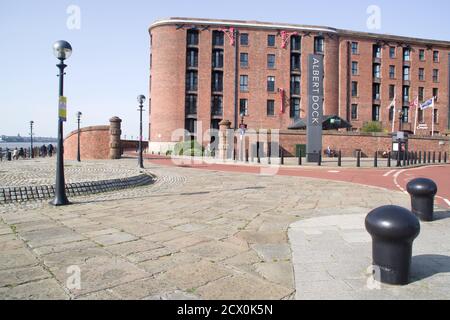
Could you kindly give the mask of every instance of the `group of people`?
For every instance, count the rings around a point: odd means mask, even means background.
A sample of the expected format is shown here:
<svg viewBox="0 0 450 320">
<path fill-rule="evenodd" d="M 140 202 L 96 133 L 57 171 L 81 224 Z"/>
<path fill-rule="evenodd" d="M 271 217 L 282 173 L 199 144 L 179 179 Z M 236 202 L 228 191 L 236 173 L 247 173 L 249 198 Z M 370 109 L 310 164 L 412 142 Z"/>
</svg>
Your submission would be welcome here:
<svg viewBox="0 0 450 320">
<path fill-rule="evenodd" d="M 47 145 L 49 146 L 43 145 L 40 147 L 36 147 L 31 150 L 22 147 L 18 148 L 17 147 L 13 150 L 11 151 L 8 147 L 4 153 L 1 147 L 0 148 L 0 160 L 3 160 L 3 157 L 8 155 L 9 152 L 11 152 L 11 156 L 12 160 L 26 159 L 30 156 L 29 152 L 33 152 L 33 155 L 37 155 L 40 157 L 52 157 L 55 151 L 55 147 L 51 144 Z"/>
</svg>

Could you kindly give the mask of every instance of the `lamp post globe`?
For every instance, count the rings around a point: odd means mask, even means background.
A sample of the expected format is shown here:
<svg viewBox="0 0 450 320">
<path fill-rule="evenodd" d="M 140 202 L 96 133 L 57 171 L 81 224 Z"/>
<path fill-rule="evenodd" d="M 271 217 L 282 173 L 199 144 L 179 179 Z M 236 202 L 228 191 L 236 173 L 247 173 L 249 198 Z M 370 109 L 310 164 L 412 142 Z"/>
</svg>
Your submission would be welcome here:
<svg viewBox="0 0 450 320">
<path fill-rule="evenodd" d="M 52 205 L 59 206 L 69 205 L 70 203 L 66 196 L 65 187 L 64 166 L 63 133 L 63 122 L 66 120 L 59 116 L 58 121 L 58 135 L 57 158 L 55 193 L 55 199 L 49 203 Z M 64 69 L 68 66 L 64 64 L 64 60 L 68 59 L 72 54 L 72 46 L 67 41 L 59 40 L 53 44 L 53 52 L 55 56 L 60 62 L 57 66 L 59 70 L 59 90 L 60 104 L 64 95 Z"/>
<path fill-rule="evenodd" d="M 72 53 L 72 49 L 71 44 L 66 41 L 62 40 L 58 40 L 60 41 L 55 42 L 53 46 L 53 51 L 56 58 L 60 60 L 64 60 L 69 59 Z"/>
</svg>

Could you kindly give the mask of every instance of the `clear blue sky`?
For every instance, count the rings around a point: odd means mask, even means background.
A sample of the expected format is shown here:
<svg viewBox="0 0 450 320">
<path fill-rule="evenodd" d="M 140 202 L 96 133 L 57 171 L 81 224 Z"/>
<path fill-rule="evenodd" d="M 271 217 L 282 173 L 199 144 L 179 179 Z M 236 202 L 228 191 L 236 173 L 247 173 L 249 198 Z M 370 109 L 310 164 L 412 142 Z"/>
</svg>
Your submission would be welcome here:
<svg viewBox="0 0 450 320">
<path fill-rule="evenodd" d="M 55 40 L 64 39 L 70 42 L 74 49 L 72 57 L 68 61 L 65 94 L 68 98 L 68 121 L 65 128 L 65 134 L 76 128 L 75 112 L 79 110 L 83 112 L 83 126 L 106 124 L 111 116 L 119 116 L 124 120 L 123 131 L 128 136 L 138 136 L 138 116 L 136 98 L 138 94 L 148 94 L 149 59 L 149 44 L 148 27 L 156 19 L 174 16 L 254 20 L 306 24 L 322 25 L 368 32 L 366 10 L 371 4 L 381 7 L 381 29 L 375 32 L 445 40 L 450 40 L 450 2 L 446 0 L 413 1 L 401 0 L 334 0 L 310 1 L 296 0 L 256 1 L 234 0 L 219 1 L 203 0 L 126 1 L 98 0 L 0 0 L 0 135 L 28 134 L 28 122 L 34 119 L 36 134 L 44 136 L 56 136 L 57 126 L 57 62 L 52 53 L 52 45 Z M 70 15 L 65 12 L 70 5 L 78 5 L 81 10 L 81 30 L 69 30 L 65 24 Z M 149 136 L 146 129 L 144 136 Z"/>
</svg>

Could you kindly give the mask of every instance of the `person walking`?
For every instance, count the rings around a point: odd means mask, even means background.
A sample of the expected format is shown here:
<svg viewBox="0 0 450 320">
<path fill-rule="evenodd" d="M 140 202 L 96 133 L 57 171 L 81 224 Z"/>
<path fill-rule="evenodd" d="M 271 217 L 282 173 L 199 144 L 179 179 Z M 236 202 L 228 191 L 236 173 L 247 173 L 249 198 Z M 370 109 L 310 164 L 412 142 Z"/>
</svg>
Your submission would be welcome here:
<svg viewBox="0 0 450 320">
<path fill-rule="evenodd" d="M 49 157 L 52 157 L 54 152 L 54 148 L 52 144 L 49 144 L 48 149 L 48 153 Z"/>
<path fill-rule="evenodd" d="M 23 147 L 21 147 L 18 152 L 18 159 L 20 158 L 24 159 L 24 151 Z"/>
<path fill-rule="evenodd" d="M 17 148 L 15 148 L 13 152 L 13 160 L 18 160 L 19 156 L 19 152 Z"/>
</svg>

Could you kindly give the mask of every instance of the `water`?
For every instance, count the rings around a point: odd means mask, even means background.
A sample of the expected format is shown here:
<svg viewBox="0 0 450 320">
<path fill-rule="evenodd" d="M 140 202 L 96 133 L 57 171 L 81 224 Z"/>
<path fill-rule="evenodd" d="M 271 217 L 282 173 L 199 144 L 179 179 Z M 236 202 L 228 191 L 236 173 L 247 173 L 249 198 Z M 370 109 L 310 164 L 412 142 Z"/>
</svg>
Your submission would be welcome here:
<svg viewBox="0 0 450 320">
<path fill-rule="evenodd" d="M 3 151 L 4 150 L 7 148 L 11 149 L 9 150 L 13 150 L 16 148 L 20 149 L 21 148 L 30 148 L 30 143 L 15 143 L 5 142 L 1 142 L 0 145 L 0 149 L 1 147 Z M 34 142 L 34 146 L 40 146 L 43 144 L 35 143 Z"/>
</svg>

